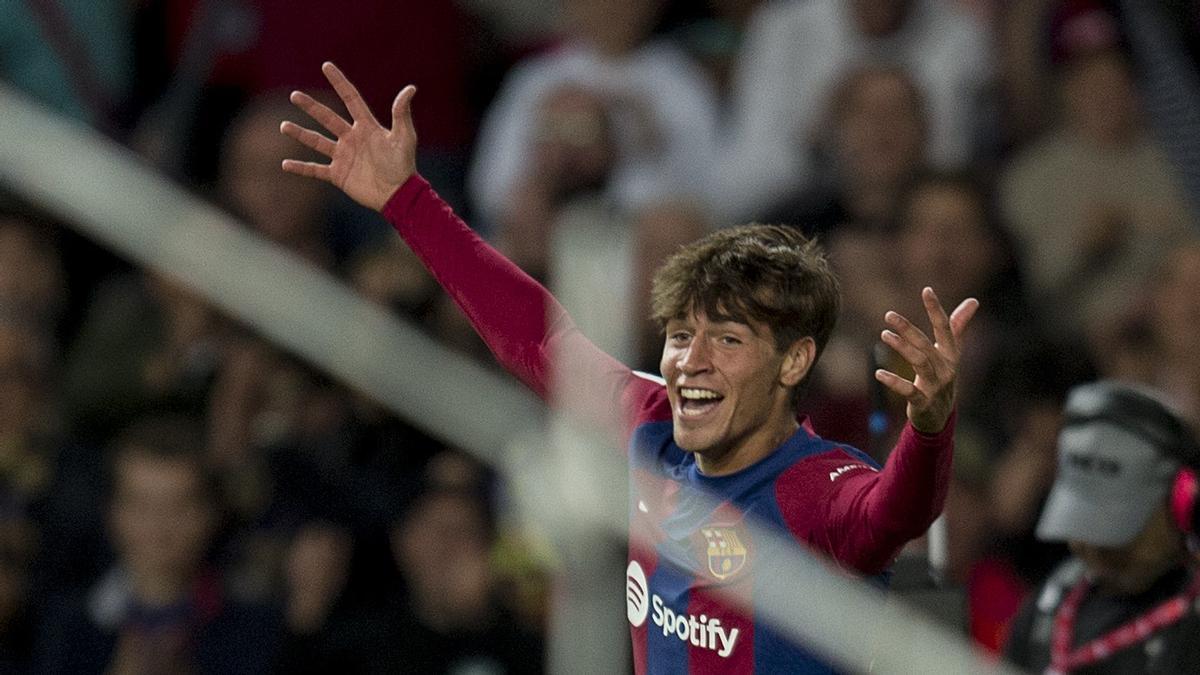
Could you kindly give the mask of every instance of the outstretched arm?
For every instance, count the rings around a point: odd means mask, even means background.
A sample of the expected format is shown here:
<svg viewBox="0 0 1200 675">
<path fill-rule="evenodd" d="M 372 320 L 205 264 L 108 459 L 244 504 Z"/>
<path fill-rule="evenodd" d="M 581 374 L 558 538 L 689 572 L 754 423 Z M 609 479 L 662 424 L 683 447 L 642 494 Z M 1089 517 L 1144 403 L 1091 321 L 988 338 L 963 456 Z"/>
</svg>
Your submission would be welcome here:
<svg viewBox="0 0 1200 675">
<path fill-rule="evenodd" d="M 882 341 L 895 350 L 911 365 L 916 374 L 912 381 L 885 370 L 876 371 L 876 378 L 890 390 L 906 399 L 908 422 L 882 471 L 848 474 L 845 479 L 828 482 L 832 552 L 838 560 L 864 572 L 872 573 L 886 568 L 905 542 L 922 534 L 942 510 L 949 485 L 953 447 L 955 392 L 963 332 L 978 308 L 976 299 L 966 299 L 948 317 L 932 288 L 925 288 L 921 295 L 933 330 L 934 340 L 902 315 L 889 311 L 884 318 L 890 328 L 882 332 Z"/>
<path fill-rule="evenodd" d="M 363 205 L 382 212 L 462 310 L 502 364 L 541 397 L 550 399 L 553 382 L 586 382 L 591 405 L 573 401 L 572 407 L 614 410 L 613 405 L 621 398 L 626 410 L 640 405 L 644 394 L 629 369 L 598 349 L 577 330 L 567 313 L 548 291 L 492 248 L 465 225 L 415 171 L 416 137 L 410 109 L 415 87 L 404 87 L 393 102 L 390 130 L 377 121 L 354 86 L 332 63 L 325 63 L 322 69 L 348 110 L 350 121 L 304 93 L 294 91 L 290 100 L 327 130 L 332 137 L 283 121 L 280 131 L 329 158 L 329 164 L 284 160 L 283 170 L 327 181 Z M 552 375 L 551 364 L 563 364 L 564 372 Z"/>
</svg>

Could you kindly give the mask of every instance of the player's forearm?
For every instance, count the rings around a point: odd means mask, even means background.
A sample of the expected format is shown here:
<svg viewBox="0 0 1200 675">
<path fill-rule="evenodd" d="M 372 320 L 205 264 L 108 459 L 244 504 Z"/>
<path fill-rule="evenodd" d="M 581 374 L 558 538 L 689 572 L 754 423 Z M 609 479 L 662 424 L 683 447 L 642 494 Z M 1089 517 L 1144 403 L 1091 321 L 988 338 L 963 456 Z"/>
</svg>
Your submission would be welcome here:
<svg viewBox="0 0 1200 675">
<path fill-rule="evenodd" d="M 550 332 L 570 323 L 565 311 L 548 291 L 484 241 L 464 223 L 419 175 L 414 175 L 391 196 L 382 212 L 464 313 L 501 363 L 540 396 L 546 397 L 549 387 Z"/>
<path fill-rule="evenodd" d="M 858 513 L 839 560 L 866 574 L 884 570 L 906 543 L 924 533 L 941 512 L 948 492 L 953 452 L 953 437 L 956 415 L 952 415 L 943 430 L 936 434 L 924 434 L 907 424 L 882 470 L 864 485 L 863 493 L 856 495 L 850 492 L 838 496 L 850 500 Z"/>
</svg>

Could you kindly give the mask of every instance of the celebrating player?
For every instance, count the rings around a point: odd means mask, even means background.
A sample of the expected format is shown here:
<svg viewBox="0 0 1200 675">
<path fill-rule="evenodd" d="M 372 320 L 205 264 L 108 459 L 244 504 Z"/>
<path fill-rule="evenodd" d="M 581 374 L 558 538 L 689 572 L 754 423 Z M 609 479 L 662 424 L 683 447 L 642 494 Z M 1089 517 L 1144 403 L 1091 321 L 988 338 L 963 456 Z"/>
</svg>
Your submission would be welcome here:
<svg viewBox="0 0 1200 675">
<path fill-rule="evenodd" d="M 839 564 L 866 576 L 884 572 L 905 542 L 923 533 L 942 508 L 948 484 L 953 442 L 955 386 L 961 335 L 979 304 L 968 298 L 948 317 L 931 288 L 922 292 L 934 339 L 896 312 L 888 312 L 882 340 L 907 360 L 917 375 L 911 380 L 880 369 L 876 379 L 907 401 L 907 424 L 882 470 L 860 451 L 819 438 L 796 413 L 797 388 L 806 380 L 834 326 L 839 304 L 838 284 L 818 246 L 791 227 L 753 225 L 718 231 L 680 250 L 656 274 L 653 291 L 654 314 L 666 331 L 659 379 L 634 372 L 586 341 L 551 294 L 470 231 L 415 170 L 416 135 L 409 110 L 416 89 L 406 86 L 394 100 L 390 130 L 376 120 L 356 89 L 331 62 L 322 68 L 350 114 L 349 120 L 301 91 L 290 99 L 334 137 L 284 121 L 280 131 L 330 158 L 330 164 L 284 160 L 283 170 L 331 182 L 362 205 L 381 211 L 463 311 L 503 365 L 545 399 L 552 381 L 582 383 L 624 414 L 631 480 L 630 527 L 638 536 L 631 542 L 627 575 L 627 604 L 637 672 L 829 672 L 829 667 L 754 617 L 755 577 L 782 573 L 745 533 L 745 518 L 758 519 L 832 557 Z M 747 600 L 736 608 L 716 597 L 718 586 Z"/>
</svg>

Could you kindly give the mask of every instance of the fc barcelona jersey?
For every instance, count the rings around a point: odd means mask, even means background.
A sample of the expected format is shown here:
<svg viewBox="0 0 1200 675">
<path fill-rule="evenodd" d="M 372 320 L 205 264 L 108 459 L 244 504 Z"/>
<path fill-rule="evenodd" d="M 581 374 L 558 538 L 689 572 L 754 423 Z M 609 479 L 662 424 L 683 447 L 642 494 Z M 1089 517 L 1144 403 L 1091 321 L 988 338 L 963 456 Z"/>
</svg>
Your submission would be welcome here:
<svg viewBox="0 0 1200 675">
<path fill-rule="evenodd" d="M 824 673 L 831 668 L 755 616 L 756 576 L 786 574 L 748 535 L 743 525 L 750 517 L 824 554 L 845 569 L 868 577 L 884 572 L 907 541 L 923 533 L 942 508 L 949 480 L 954 418 L 937 434 L 922 434 L 907 425 L 882 469 L 860 451 L 819 438 L 806 423 L 765 459 L 732 475 L 706 476 L 698 470 L 693 456 L 675 445 L 665 383 L 633 371 L 592 345 L 576 328 L 565 311 L 548 292 L 470 230 L 419 176 L 413 176 L 390 198 L 383 213 L 450 295 L 503 365 L 537 394 L 549 400 L 553 366 L 566 370 L 557 379 L 587 383 L 622 422 L 628 455 L 631 485 L 629 511 L 632 541 L 624 586 L 615 578 L 612 589 L 625 594 L 637 673 Z M 715 594 L 718 589 L 734 593 L 750 611 L 730 607 Z"/>
</svg>

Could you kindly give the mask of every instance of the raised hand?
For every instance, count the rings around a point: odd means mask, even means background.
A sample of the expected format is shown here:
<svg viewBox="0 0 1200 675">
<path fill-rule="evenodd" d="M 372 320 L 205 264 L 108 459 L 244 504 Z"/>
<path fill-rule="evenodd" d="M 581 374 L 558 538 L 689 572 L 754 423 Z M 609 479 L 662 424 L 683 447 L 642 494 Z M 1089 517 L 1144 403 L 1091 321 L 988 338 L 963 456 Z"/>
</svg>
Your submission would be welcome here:
<svg viewBox="0 0 1200 675">
<path fill-rule="evenodd" d="M 965 299 L 948 317 L 933 290 L 927 286 L 922 292 L 922 300 L 933 329 L 934 341 L 907 319 L 894 311 L 888 311 L 884 318 L 890 328 L 881 332 L 882 341 L 902 356 L 912 367 L 916 375 L 911 382 L 892 372 L 881 369 L 875 371 L 875 379 L 907 401 L 906 415 L 916 430 L 928 433 L 938 433 L 944 428 L 955 406 L 955 387 L 961 350 L 960 344 L 962 333 L 980 305 L 974 298 Z"/>
<path fill-rule="evenodd" d="M 336 186 L 357 202 L 375 210 L 381 210 L 391 196 L 416 170 L 416 132 L 412 121 L 410 103 L 417 90 L 411 84 L 401 90 L 393 103 L 391 129 L 384 128 L 375 118 L 357 89 L 334 64 L 327 62 L 322 65 L 323 72 L 350 113 L 350 122 L 306 93 L 295 91 L 289 99 L 332 135 L 333 139 L 289 121 L 283 122 L 280 127 L 281 132 L 331 159 L 329 164 L 286 159 L 281 163 L 284 171 L 324 180 Z"/>
</svg>

